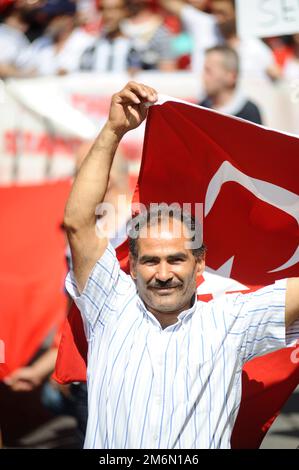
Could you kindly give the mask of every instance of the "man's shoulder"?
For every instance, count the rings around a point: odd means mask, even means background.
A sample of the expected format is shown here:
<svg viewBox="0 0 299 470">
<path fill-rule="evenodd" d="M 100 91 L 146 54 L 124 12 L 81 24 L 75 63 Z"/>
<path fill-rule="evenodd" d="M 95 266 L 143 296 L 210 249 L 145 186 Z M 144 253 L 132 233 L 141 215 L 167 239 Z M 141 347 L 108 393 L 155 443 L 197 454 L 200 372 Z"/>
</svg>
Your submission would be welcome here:
<svg viewBox="0 0 299 470">
<path fill-rule="evenodd" d="M 239 112 L 237 116 L 257 124 L 262 124 L 262 120 L 260 111 L 258 107 L 255 103 L 250 100 L 246 100 L 243 107 Z"/>
<path fill-rule="evenodd" d="M 243 110 L 248 111 L 259 111 L 259 109 L 256 103 L 255 103 L 249 99 L 247 99 L 244 105 Z"/>
</svg>

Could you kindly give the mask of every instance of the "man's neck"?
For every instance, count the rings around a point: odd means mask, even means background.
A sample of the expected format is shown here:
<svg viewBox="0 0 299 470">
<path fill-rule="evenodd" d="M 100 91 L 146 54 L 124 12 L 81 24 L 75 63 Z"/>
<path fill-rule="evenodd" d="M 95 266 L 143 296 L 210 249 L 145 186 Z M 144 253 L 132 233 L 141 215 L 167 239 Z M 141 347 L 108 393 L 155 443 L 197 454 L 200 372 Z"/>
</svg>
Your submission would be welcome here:
<svg viewBox="0 0 299 470">
<path fill-rule="evenodd" d="M 164 329 L 171 325 L 175 324 L 178 320 L 178 313 L 173 313 L 165 312 L 167 313 L 154 312 L 150 310 L 149 310 L 155 317 L 159 322 L 162 328 L 163 329 Z"/>
<path fill-rule="evenodd" d="M 151 308 L 150 307 L 146 305 L 147 310 L 154 315 L 161 325 L 162 329 L 164 329 L 171 325 L 175 324 L 178 320 L 178 316 L 184 311 L 190 309 L 193 304 L 195 300 L 195 295 L 193 295 L 193 296 L 189 302 L 178 310 L 174 312 L 161 312 Z"/>
<path fill-rule="evenodd" d="M 234 34 L 227 38 L 227 43 L 231 48 L 236 49 L 237 49 L 240 43 L 240 38 L 236 35 Z"/>
<path fill-rule="evenodd" d="M 14 16 L 13 16 L 6 18 L 6 20 L 4 22 L 6 25 L 12 28 L 21 32 L 25 33 L 26 29 L 28 28 L 26 24 L 21 21 L 16 17 Z"/>
<path fill-rule="evenodd" d="M 114 31 L 107 31 L 105 35 L 107 39 L 112 41 L 120 37 L 123 37 L 123 33 L 119 30 L 121 29 L 118 29 Z"/>
<path fill-rule="evenodd" d="M 212 108 L 214 109 L 218 109 L 223 107 L 227 105 L 232 99 L 234 95 L 235 91 L 234 89 L 228 89 L 230 90 L 225 90 L 221 92 L 216 95 L 209 97 L 210 100 L 212 104 Z"/>
</svg>

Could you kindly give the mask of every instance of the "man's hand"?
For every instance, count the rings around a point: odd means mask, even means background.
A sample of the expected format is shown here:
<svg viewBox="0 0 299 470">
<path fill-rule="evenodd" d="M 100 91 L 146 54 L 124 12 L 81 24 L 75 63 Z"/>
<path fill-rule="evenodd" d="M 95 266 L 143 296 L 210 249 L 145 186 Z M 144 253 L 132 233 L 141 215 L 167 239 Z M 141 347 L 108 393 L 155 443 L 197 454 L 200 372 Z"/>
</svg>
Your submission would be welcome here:
<svg viewBox="0 0 299 470">
<path fill-rule="evenodd" d="M 158 100 L 157 93 L 153 88 L 131 81 L 119 92 L 113 95 L 112 98 L 107 126 L 116 133 L 117 136 L 121 138 L 125 133 L 139 126 L 145 119 L 147 115 L 148 109 L 147 103 L 152 104 Z"/>
<path fill-rule="evenodd" d="M 12 391 L 17 392 L 29 392 L 33 390 L 42 384 L 53 371 L 55 366 L 58 350 L 57 348 L 52 348 L 44 352 L 31 366 L 24 367 L 17 369 L 4 379 L 4 383 L 11 388 Z"/>
<path fill-rule="evenodd" d="M 11 388 L 12 391 L 17 392 L 29 392 L 41 385 L 43 379 L 33 366 L 28 367 L 24 367 L 16 370 L 8 377 L 4 378 L 4 383 Z"/>
</svg>

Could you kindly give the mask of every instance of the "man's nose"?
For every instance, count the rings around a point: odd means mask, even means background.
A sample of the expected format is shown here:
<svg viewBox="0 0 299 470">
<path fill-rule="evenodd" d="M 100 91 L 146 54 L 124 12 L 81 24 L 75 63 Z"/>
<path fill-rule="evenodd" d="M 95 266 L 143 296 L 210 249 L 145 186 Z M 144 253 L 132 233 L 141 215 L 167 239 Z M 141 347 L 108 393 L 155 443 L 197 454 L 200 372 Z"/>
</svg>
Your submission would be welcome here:
<svg viewBox="0 0 299 470">
<path fill-rule="evenodd" d="M 160 262 L 156 272 L 156 279 L 161 280 L 159 281 L 165 282 L 173 278 L 173 274 L 171 271 L 167 262 Z"/>
</svg>

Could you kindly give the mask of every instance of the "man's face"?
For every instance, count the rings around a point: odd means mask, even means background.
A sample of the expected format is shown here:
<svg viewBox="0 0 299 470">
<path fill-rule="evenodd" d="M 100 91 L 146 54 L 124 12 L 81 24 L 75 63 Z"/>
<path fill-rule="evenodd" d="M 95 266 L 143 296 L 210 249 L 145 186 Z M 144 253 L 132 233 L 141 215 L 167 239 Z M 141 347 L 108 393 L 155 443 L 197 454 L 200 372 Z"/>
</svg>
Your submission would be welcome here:
<svg viewBox="0 0 299 470">
<path fill-rule="evenodd" d="M 189 308 L 192 297 L 196 291 L 196 278 L 201 275 L 204 269 L 204 260 L 197 262 L 188 245 L 188 233 L 184 234 L 182 228 L 182 223 L 175 219 L 171 219 L 168 227 L 164 227 L 160 224 L 156 224 L 157 234 L 149 234 L 147 226 L 140 231 L 140 236 L 138 240 L 138 255 L 137 260 L 130 259 L 131 269 L 131 276 L 136 282 L 138 292 L 147 307 L 153 314 L 158 313 L 167 313 L 178 314 L 182 311 Z"/>
<path fill-rule="evenodd" d="M 220 31 L 224 38 L 230 38 L 236 34 L 236 18 L 235 9 L 233 3 L 229 0 L 212 0 L 211 5 L 211 10 L 216 18 L 218 25 Z"/>
<path fill-rule="evenodd" d="M 103 21 L 105 28 L 106 32 L 113 32 L 119 30 L 119 25 L 122 20 L 127 17 L 128 12 L 124 0 L 102 0 L 101 7 Z"/>
<path fill-rule="evenodd" d="M 200 10 L 205 10 L 207 8 L 209 1 L 210 0 L 187 0 L 187 4 L 188 3 L 196 8 Z"/>
<path fill-rule="evenodd" d="M 220 25 L 229 21 L 235 20 L 235 10 L 232 2 L 228 0 L 212 0 L 211 3 L 211 10 L 214 15 L 216 18 L 219 25 Z"/>
<path fill-rule="evenodd" d="M 50 36 L 55 40 L 59 39 L 62 36 L 67 33 L 71 31 L 74 25 L 74 16 L 70 15 L 60 15 L 50 20 L 50 22 L 46 29 L 46 34 Z"/>
<path fill-rule="evenodd" d="M 206 54 L 203 73 L 203 85 L 207 96 L 211 97 L 215 96 L 224 90 L 232 87 L 235 83 L 236 78 L 234 73 L 226 69 L 224 65 L 224 59 L 221 53 L 214 51 Z"/>
</svg>

